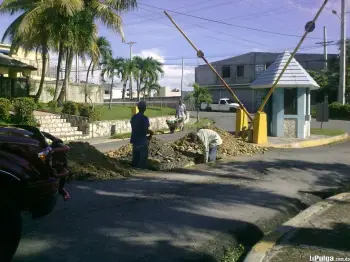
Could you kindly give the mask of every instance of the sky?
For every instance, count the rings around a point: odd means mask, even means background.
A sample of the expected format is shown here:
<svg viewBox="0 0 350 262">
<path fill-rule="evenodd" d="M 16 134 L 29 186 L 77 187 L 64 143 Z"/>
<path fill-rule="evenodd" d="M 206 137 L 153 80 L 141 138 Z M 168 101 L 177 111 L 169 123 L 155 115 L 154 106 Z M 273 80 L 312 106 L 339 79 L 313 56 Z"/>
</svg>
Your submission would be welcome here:
<svg viewBox="0 0 350 262">
<path fill-rule="evenodd" d="M 176 0 L 139 0 L 137 9 L 128 13 L 122 14 L 123 26 L 126 42 L 137 42 L 133 45 L 132 54 L 144 57 L 150 56 L 164 63 L 164 76 L 159 83 L 170 88 L 179 88 L 181 82 L 182 62 L 180 58 L 184 57 L 184 90 L 189 89 L 194 80 L 194 67 L 204 63 L 196 57 L 196 53 L 190 45 L 164 14 L 162 10 L 167 10 L 168 12 L 198 48 L 202 50 L 210 62 L 250 52 L 281 52 L 294 49 L 304 31 L 305 24 L 312 19 L 324 0 Z M 336 41 L 340 40 L 340 18 L 333 14 L 331 10 L 336 10 L 340 14 L 341 0 L 329 0 L 318 20 L 314 31 L 308 35 L 301 48 L 300 52 L 315 53 L 323 53 L 323 47 L 317 43 L 323 41 L 323 26 L 327 27 L 327 41 Z M 121 36 L 98 23 L 99 35 L 104 36 L 112 43 L 114 57 L 129 57 L 129 45 L 121 42 Z M 4 15 L 0 17 L 0 36 L 4 32 L 15 16 Z M 337 47 L 332 44 L 328 46 L 328 53 L 337 53 Z M 350 36 L 350 16 L 347 21 L 347 35 Z M 80 63 L 79 69 L 84 71 L 84 66 Z M 55 61 L 55 54 L 52 54 L 52 60 Z M 197 17 L 208 19 L 212 21 L 195 18 Z M 349 3 L 346 12 L 350 11 Z M 81 78 L 85 74 L 81 72 Z"/>
</svg>

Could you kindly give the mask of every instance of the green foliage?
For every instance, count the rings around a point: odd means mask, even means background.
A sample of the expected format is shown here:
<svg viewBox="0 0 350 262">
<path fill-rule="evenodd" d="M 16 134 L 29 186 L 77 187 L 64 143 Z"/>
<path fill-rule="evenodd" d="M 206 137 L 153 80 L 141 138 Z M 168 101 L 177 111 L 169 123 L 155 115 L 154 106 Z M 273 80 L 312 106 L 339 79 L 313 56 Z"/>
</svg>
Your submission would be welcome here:
<svg viewBox="0 0 350 262">
<path fill-rule="evenodd" d="M 76 115 L 78 110 L 78 106 L 77 103 L 71 101 L 67 101 L 63 103 L 62 113 L 65 114 Z"/>
<path fill-rule="evenodd" d="M 89 119 L 89 121 L 97 121 L 101 120 L 101 111 L 96 107 L 92 107 L 94 106 L 84 103 L 86 104 L 80 104 L 78 105 L 79 115 L 83 117 L 85 117 Z"/>
<path fill-rule="evenodd" d="M 42 102 L 37 102 L 36 104 L 36 108 L 39 109 L 44 109 L 46 106 L 46 104 Z"/>
<path fill-rule="evenodd" d="M 199 86 L 196 82 L 195 84 L 193 84 L 194 91 L 188 94 L 185 98 L 185 100 L 189 100 L 193 99 L 197 107 L 199 108 L 202 103 L 211 103 L 212 101 L 212 97 L 207 88 Z"/>
<path fill-rule="evenodd" d="M 244 246 L 241 244 L 240 244 L 235 248 L 231 249 L 227 249 L 224 251 L 224 255 L 221 260 L 221 262 L 235 262 L 239 261 L 240 257 L 243 255 L 244 251 Z"/>
<path fill-rule="evenodd" d="M 48 107 L 55 112 L 58 106 L 58 102 L 54 100 L 48 102 Z"/>
<path fill-rule="evenodd" d="M 340 103 L 333 103 L 329 105 L 329 117 L 332 119 L 340 119 L 349 120 L 350 118 L 350 105 L 348 104 L 343 105 Z"/>
<path fill-rule="evenodd" d="M 11 109 L 11 103 L 8 99 L 4 98 L 0 98 L 0 120 L 7 122 L 10 118 L 10 112 L 9 112 Z"/>
<path fill-rule="evenodd" d="M 19 97 L 21 98 L 15 98 L 13 101 L 14 118 L 13 119 L 14 123 L 19 124 L 36 126 L 37 124 L 34 117 L 34 110 L 35 110 L 37 106 L 33 98 L 23 97 Z"/>
</svg>

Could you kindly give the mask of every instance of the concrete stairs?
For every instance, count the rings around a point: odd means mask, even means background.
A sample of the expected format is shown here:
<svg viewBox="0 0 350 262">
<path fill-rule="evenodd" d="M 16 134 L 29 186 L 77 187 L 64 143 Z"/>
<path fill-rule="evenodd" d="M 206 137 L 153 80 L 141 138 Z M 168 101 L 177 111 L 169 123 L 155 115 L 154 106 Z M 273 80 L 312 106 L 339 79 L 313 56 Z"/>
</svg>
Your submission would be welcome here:
<svg viewBox="0 0 350 262">
<path fill-rule="evenodd" d="M 35 117 L 37 121 L 40 125 L 39 129 L 42 131 L 47 132 L 63 140 L 63 141 L 67 141 L 80 140 L 89 138 L 88 136 L 83 134 L 82 131 L 78 131 L 78 127 L 75 127 L 70 124 L 72 123 L 67 122 L 66 119 L 62 119 L 60 115 L 41 112 L 35 112 Z"/>
</svg>

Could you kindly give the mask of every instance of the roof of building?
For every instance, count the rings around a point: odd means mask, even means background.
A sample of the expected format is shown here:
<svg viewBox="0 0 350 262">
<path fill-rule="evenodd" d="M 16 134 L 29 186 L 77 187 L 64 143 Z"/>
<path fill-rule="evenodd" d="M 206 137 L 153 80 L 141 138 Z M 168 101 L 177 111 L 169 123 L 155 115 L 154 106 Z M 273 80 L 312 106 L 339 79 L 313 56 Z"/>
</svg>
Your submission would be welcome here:
<svg viewBox="0 0 350 262">
<path fill-rule="evenodd" d="M 256 56 L 271 55 L 275 55 L 276 57 L 282 53 L 270 52 L 249 52 L 243 54 L 231 57 L 226 58 L 224 59 L 211 62 L 212 65 L 218 64 L 227 63 L 234 61 L 237 59 L 248 56 Z M 318 53 L 298 53 L 294 56 L 298 59 L 297 60 L 309 57 L 313 58 L 309 61 L 323 61 L 324 54 Z M 328 58 L 336 57 L 339 55 L 335 54 L 328 54 Z M 197 66 L 198 68 L 203 67 L 208 67 L 206 66 L 208 65 L 205 64 Z"/>
<path fill-rule="evenodd" d="M 18 69 L 23 69 L 34 70 L 38 70 L 35 67 L 22 62 L 11 57 L 2 53 L 0 53 L 0 66 L 1 66 Z"/>
<path fill-rule="evenodd" d="M 283 88 L 306 88 L 317 89 L 320 87 L 316 82 L 298 62 L 293 58 L 278 83 L 276 87 Z M 276 80 L 281 72 L 283 68 L 286 64 L 291 55 L 288 51 L 283 52 L 285 53 L 280 54 L 274 62 L 264 71 L 257 77 L 257 79 L 250 84 L 250 87 L 255 88 L 270 88 Z"/>
</svg>

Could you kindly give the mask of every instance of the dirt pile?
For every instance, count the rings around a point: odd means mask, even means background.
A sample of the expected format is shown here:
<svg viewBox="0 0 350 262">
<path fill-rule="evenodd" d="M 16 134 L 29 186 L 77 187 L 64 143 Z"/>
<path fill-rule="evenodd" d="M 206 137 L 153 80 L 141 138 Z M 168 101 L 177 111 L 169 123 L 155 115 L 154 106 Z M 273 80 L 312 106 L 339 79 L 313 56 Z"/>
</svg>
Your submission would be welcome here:
<svg viewBox="0 0 350 262">
<path fill-rule="evenodd" d="M 190 158 L 184 155 L 179 152 L 174 150 L 172 144 L 160 139 L 152 138 L 149 144 L 149 159 L 148 161 L 149 169 L 154 170 L 167 170 L 186 166 L 192 163 L 193 159 Z M 130 143 L 126 145 L 121 147 L 117 150 L 108 152 L 106 156 L 117 159 L 118 162 L 122 164 L 128 164 L 130 167 L 132 156 L 132 147 Z"/>
<path fill-rule="evenodd" d="M 125 177 L 130 175 L 130 173 L 127 169 L 120 167 L 114 159 L 107 156 L 97 150 L 96 148 L 85 142 L 72 142 L 68 144 L 71 149 L 68 155 L 68 166 L 71 173 L 71 179 L 76 180 L 82 180 L 109 179 Z"/>
<path fill-rule="evenodd" d="M 220 158 L 234 156 L 249 156 L 260 153 L 263 153 L 267 151 L 267 148 L 260 147 L 243 141 L 242 139 L 236 138 L 231 134 L 225 131 L 214 126 L 210 127 L 210 128 L 218 133 L 222 139 L 223 142 L 218 151 L 218 157 Z M 195 143 L 191 142 L 190 135 L 186 135 L 185 137 L 174 142 L 174 149 L 186 155 L 197 157 L 201 154 L 203 154 L 204 150 L 203 146 L 199 145 Z"/>
</svg>

